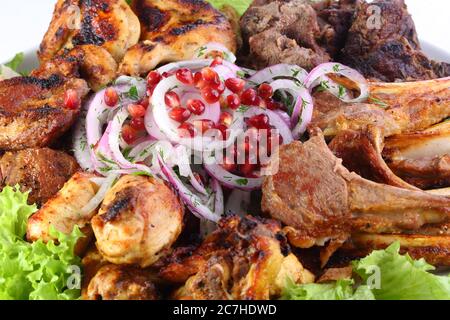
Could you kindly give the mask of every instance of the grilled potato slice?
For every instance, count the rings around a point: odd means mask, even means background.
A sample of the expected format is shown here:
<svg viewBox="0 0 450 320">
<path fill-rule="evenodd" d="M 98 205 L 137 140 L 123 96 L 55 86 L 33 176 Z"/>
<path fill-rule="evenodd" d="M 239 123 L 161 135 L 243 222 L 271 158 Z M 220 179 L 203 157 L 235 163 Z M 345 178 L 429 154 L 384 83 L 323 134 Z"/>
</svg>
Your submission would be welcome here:
<svg viewBox="0 0 450 320">
<path fill-rule="evenodd" d="M 210 42 L 220 43 L 232 51 L 236 51 L 236 37 L 230 23 L 224 15 L 204 1 L 194 0 L 133 0 L 132 7 L 141 22 L 141 42 L 129 49 L 119 69 L 120 74 L 139 75 L 154 69 L 158 64 L 182 60 L 188 60 L 193 58 L 197 49 Z"/>
<path fill-rule="evenodd" d="M 89 1 L 71 0 L 58 0 L 54 10 L 53 17 L 48 30 L 41 43 L 38 55 L 41 63 L 49 60 L 63 49 L 71 49 L 78 45 L 90 44 L 100 46 L 108 50 L 118 63 L 123 57 L 127 49 L 138 42 L 140 33 L 140 25 L 138 19 L 125 0 L 93 0 Z"/>
</svg>

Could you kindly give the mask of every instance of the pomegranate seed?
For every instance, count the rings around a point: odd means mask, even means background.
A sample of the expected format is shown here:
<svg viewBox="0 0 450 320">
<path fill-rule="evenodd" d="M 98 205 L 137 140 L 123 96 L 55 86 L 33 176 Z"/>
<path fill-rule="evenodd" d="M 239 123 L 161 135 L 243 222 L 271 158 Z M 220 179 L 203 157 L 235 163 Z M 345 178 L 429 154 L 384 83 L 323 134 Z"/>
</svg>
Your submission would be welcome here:
<svg viewBox="0 0 450 320">
<path fill-rule="evenodd" d="M 229 113 L 227 112 L 223 112 L 220 114 L 219 123 L 227 127 L 229 127 L 231 124 L 233 120 L 233 116 Z"/>
<path fill-rule="evenodd" d="M 214 85 L 214 84 L 218 85 L 220 81 L 219 75 L 213 69 L 209 67 L 206 67 L 202 69 L 201 72 L 203 79 L 204 80 L 209 83 Z"/>
<path fill-rule="evenodd" d="M 79 99 L 78 94 L 75 90 L 71 89 L 69 89 L 65 92 L 64 99 L 64 104 L 67 109 L 75 110 L 79 108 L 80 104 L 80 97 Z"/>
<path fill-rule="evenodd" d="M 222 124 L 219 124 L 215 126 L 215 129 L 219 130 L 221 134 L 222 138 L 222 140 L 224 140 L 228 139 L 228 127 Z"/>
<path fill-rule="evenodd" d="M 202 96 L 205 101 L 210 104 L 216 103 L 219 101 L 220 97 L 220 92 L 217 90 L 211 87 L 206 87 L 201 90 Z"/>
<path fill-rule="evenodd" d="M 243 79 L 235 78 L 230 78 L 226 80 L 225 79 L 225 84 L 228 89 L 234 93 L 239 93 L 243 90 L 245 85 L 245 81 Z"/>
<path fill-rule="evenodd" d="M 163 72 L 162 75 L 162 77 L 167 78 L 175 74 L 173 73 L 175 72 Z"/>
<path fill-rule="evenodd" d="M 238 95 L 236 94 L 231 94 L 227 96 L 227 104 L 229 108 L 235 110 L 239 108 L 241 104 L 241 101 Z"/>
<path fill-rule="evenodd" d="M 217 90 L 221 95 L 225 90 L 226 88 L 224 83 L 221 81 L 220 80 L 218 84 L 215 84 L 211 85 L 211 87 Z"/>
<path fill-rule="evenodd" d="M 204 113 L 205 109 L 205 107 L 204 103 L 200 100 L 196 99 L 190 99 L 189 101 L 188 99 L 186 106 L 192 113 L 196 115 L 200 115 Z"/>
<path fill-rule="evenodd" d="M 203 82 L 203 77 L 201 73 L 202 72 L 196 72 L 193 77 L 194 85 L 197 86 L 202 80 Z"/>
<path fill-rule="evenodd" d="M 143 130 L 145 129 L 145 125 L 144 118 L 142 117 L 138 117 L 131 119 L 130 124 L 131 127 L 139 131 Z"/>
<path fill-rule="evenodd" d="M 273 93 L 273 89 L 269 84 L 265 83 L 264 83 L 259 86 L 258 91 L 259 96 L 265 99 L 268 99 L 272 97 Z"/>
<path fill-rule="evenodd" d="M 144 117 L 146 113 L 146 109 L 141 105 L 137 104 L 129 104 L 127 108 L 132 118 L 137 118 Z"/>
<path fill-rule="evenodd" d="M 249 88 L 242 93 L 240 98 L 242 103 L 248 105 L 253 105 L 255 102 L 257 95 L 257 93 L 255 89 Z"/>
<path fill-rule="evenodd" d="M 191 138 L 195 136 L 195 129 L 193 125 L 187 122 L 183 122 L 178 128 L 178 130 L 180 137 L 185 138 Z"/>
<path fill-rule="evenodd" d="M 128 144 L 132 144 L 137 138 L 137 133 L 135 129 L 134 129 L 129 125 L 125 125 L 122 129 L 122 136 L 126 143 Z"/>
<path fill-rule="evenodd" d="M 152 86 L 153 87 L 155 86 L 161 81 L 162 77 L 160 73 L 156 71 L 152 71 L 148 74 L 147 78 L 147 82 L 148 86 Z"/>
<path fill-rule="evenodd" d="M 266 101 L 266 105 L 269 110 L 273 110 L 282 109 L 282 105 L 281 103 L 276 101 L 272 99 L 267 99 Z"/>
<path fill-rule="evenodd" d="M 194 126 L 197 130 L 203 134 L 207 131 L 213 128 L 214 128 L 214 122 L 210 120 L 206 119 L 201 119 L 203 120 L 198 120 L 194 121 Z"/>
<path fill-rule="evenodd" d="M 211 67 L 216 67 L 214 66 L 222 65 L 223 63 L 223 58 L 220 56 L 216 56 L 212 62 L 210 66 Z"/>
<path fill-rule="evenodd" d="M 104 101 L 107 106 L 112 107 L 116 106 L 119 100 L 119 96 L 117 92 L 114 88 L 107 88 L 105 91 L 104 97 Z"/>
<path fill-rule="evenodd" d="M 167 91 L 165 95 L 165 103 L 168 107 L 175 108 L 173 107 L 178 107 L 181 105 L 180 100 L 180 99 L 177 93 L 173 91 Z"/>
<path fill-rule="evenodd" d="M 149 104 L 149 99 L 147 98 L 145 98 L 142 100 L 137 104 L 141 105 L 146 109 L 148 108 Z"/>
<path fill-rule="evenodd" d="M 239 169 L 242 174 L 246 177 L 250 178 L 254 178 L 257 176 L 253 174 L 253 173 L 256 168 L 256 166 L 257 165 L 253 164 L 245 163 L 247 164 L 240 165 Z"/>
<path fill-rule="evenodd" d="M 181 82 L 185 84 L 190 85 L 194 83 L 194 81 L 192 73 L 189 69 L 185 68 L 182 68 L 176 71 L 176 78 Z"/>
<path fill-rule="evenodd" d="M 267 105 L 265 100 L 263 99 L 259 96 L 258 95 L 255 99 L 254 103 L 252 104 L 255 106 L 257 106 L 265 109 Z"/>
<path fill-rule="evenodd" d="M 263 114 L 259 114 L 248 119 L 247 121 L 247 125 L 259 129 L 266 129 L 270 128 L 269 125 L 269 118 L 267 115 Z"/>
<path fill-rule="evenodd" d="M 181 123 L 185 121 L 191 116 L 191 112 L 188 110 L 184 108 L 180 107 L 174 107 L 176 108 L 172 108 L 169 113 L 169 117 L 173 120 Z"/>
</svg>

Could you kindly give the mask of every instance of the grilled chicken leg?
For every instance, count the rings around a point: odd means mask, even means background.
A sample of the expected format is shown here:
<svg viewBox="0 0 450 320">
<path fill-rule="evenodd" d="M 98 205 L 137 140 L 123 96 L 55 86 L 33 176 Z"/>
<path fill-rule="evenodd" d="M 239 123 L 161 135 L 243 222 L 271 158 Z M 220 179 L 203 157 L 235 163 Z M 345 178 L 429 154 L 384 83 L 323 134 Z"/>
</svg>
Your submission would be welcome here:
<svg viewBox="0 0 450 320">
<path fill-rule="evenodd" d="M 272 166 L 278 166 L 278 172 L 264 180 L 262 206 L 263 210 L 290 227 L 290 239 L 296 246 L 306 248 L 317 244 L 322 245 L 328 240 L 336 240 L 343 241 L 356 231 L 374 233 L 402 232 L 417 229 L 426 224 L 441 223 L 450 221 L 450 197 L 434 195 L 421 191 L 409 190 L 376 183 L 362 178 L 355 173 L 351 173 L 341 164 L 341 160 L 335 157 L 326 144 L 322 135 L 318 134 L 305 143 L 296 142 L 280 147 L 279 158 L 275 157 Z"/>
</svg>

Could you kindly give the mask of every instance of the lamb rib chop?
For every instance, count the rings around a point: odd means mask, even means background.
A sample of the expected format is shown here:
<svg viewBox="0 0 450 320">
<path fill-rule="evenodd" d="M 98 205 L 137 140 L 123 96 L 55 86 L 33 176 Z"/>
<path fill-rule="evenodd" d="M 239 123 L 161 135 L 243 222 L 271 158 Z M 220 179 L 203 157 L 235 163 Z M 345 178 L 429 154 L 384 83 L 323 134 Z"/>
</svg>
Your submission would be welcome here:
<svg viewBox="0 0 450 320">
<path fill-rule="evenodd" d="M 424 225 L 442 223 L 450 221 L 450 197 L 434 195 L 421 191 L 409 190 L 372 182 L 350 172 L 342 165 L 342 161 L 334 156 L 326 144 L 321 133 L 318 134 L 305 143 L 295 142 L 281 147 L 271 164 L 272 168 L 278 167 L 278 172 L 271 176 L 266 177 L 263 186 L 262 209 L 272 217 L 280 220 L 289 227 L 288 232 L 289 239 L 293 245 L 304 248 L 325 244 L 329 239 L 331 248 L 322 260 L 326 260 L 351 234 L 357 232 L 380 233 L 399 233 L 418 229 Z"/>
</svg>

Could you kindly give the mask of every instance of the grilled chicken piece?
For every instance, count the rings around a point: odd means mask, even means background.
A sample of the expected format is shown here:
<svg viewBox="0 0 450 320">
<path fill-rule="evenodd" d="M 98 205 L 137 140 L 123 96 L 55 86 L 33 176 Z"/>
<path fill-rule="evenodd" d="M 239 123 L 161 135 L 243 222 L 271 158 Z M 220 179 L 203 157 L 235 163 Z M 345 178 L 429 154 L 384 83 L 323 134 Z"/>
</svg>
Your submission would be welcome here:
<svg viewBox="0 0 450 320">
<path fill-rule="evenodd" d="M 339 158 L 343 160 L 343 164 L 347 169 L 356 173 L 362 177 L 369 180 L 411 190 L 417 190 L 417 188 L 398 177 L 389 167 L 386 163 L 381 154 L 383 149 L 383 141 L 382 130 L 378 127 L 370 127 L 362 131 L 354 131 L 348 130 L 339 132 L 329 145 L 332 152 Z"/>
<path fill-rule="evenodd" d="M 414 234 L 372 234 L 360 233 L 352 235 L 351 240 L 346 243 L 340 250 L 340 254 L 353 257 L 364 257 L 374 250 L 384 249 L 395 242 L 399 242 L 401 246 L 401 254 L 408 253 L 412 258 L 417 259 L 423 258 L 429 263 L 435 266 L 450 266 L 450 238 L 449 225 L 441 226 L 442 234 L 428 235 L 422 234 L 421 230 Z"/>
<path fill-rule="evenodd" d="M 325 143 L 323 136 L 319 133 L 305 143 L 295 142 L 281 147 L 271 166 L 278 168 L 277 173 L 266 178 L 263 184 L 262 210 L 289 226 L 288 237 L 295 246 L 306 248 L 316 245 L 322 245 L 331 239 L 329 247 L 322 257 L 322 264 L 353 232 L 386 233 L 400 232 L 417 229 L 426 224 L 441 223 L 450 221 L 450 197 L 432 195 L 422 191 L 409 190 L 376 183 L 362 178 L 354 173 L 350 173 L 333 154 Z"/>
<path fill-rule="evenodd" d="M 232 51 L 236 51 L 236 38 L 230 23 L 222 14 L 205 1 L 197 0 L 133 0 L 132 7 L 141 22 L 141 42 L 128 50 L 119 69 L 120 74 L 138 75 L 145 74 L 160 64 L 169 62 L 194 59 L 197 49 L 210 42 L 220 43 Z"/>
<path fill-rule="evenodd" d="M 144 267 L 150 266 L 166 254 L 181 233 L 183 226 L 184 209 L 177 196 L 162 180 L 141 176 L 126 175 L 122 177 L 106 195 L 98 214 L 92 220 L 92 225 L 97 241 L 97 247 L 106 260 L 116 264 L 134 264 Z"/>
<path fill-rule="evenodd" d="M 6 152 L 0 160 L 0 175 L 1 187 L 6 185 L 13 186 L 18 184 L 23 192 L 30 190 L 31 192 L 28 198 L 29 204 L 36 203 L 39 205 L 44 203 L 59 191 L 67 180 L 79 169 L 77 162 L 73 157 L 61 151 L 56 151 L 46 148 L 40 149 L 27 149 L 15 152 Z"/>
<path fill-rule="evenodd" d="M 374 104 L 346 104 L 326 92 L 316 93 L 314 99 L 314 113 L 311 128 L 318 127 L 323 130 L 325 136 L 334 136 L 340 131 L 349 129 L 357 131 L 372 126 L 377 126 L 383 129 L 383 136 L 386 137 L 402 133 L 420 131 L 440 122 L 450 116 L 450 77 L 435 80 L 401 83 L 370 83 L 370 97 L 369 101 Z"/>
<path fill-rule="evenodd" d="M 29 77 L 18 77 L 7 80 L 0 81 L 0 128 L 0 150 L 18 150 L 27 148 L 48 146 L 70 128 L 79 113 L 79 109 L 73 110 L 64 107 L 64 94 L 69 90 L 75 90 L 81 101 L 86 96 L 89 90 L 85 81 L 80 79 L 69 79 L 57 74 L 45 78 Z"/>
<path fill-rule="evenodd" d="M 302 266 L 296 257 L 292 254 L 278 222 L 271 220 L 262 220 L 252 217 L 243 217 L 231 216 L 220 220 L 218 229 L 208 236 L 202 244 L 195 250 L 180 251 L 171 256 L 168 264 L 161 269 L 160 276 L 168 281 L 175 282 L 185 282 L 184 286 L 174 293 L 173 298 L 180 299 L 219 299 L 223 300 L 234 299 L 268 299 L 272 297 L 279 297 L 287 279 L 290 278 L 297 283 L 308 283 L 314 281 L 314 276 Z"/>
<path fill-rule="evenodd" d="M 97 185 L 90 180 L 97 176 L 91 173 L 77 172 L 71 178 L 56 195 L 49 200 L 35 213 L 29 218 L 27 226 L 27 239 L 31 241 L 43 240 L 45 242 L 54 239 L 50 234 L 50 226 L 54 227 L 58 231 L 67 234 L 71 233 L 76 225 L 87 235 L 77 244 L 77 252 L 83 252 L 91 240 L 92 232 L 90 225 L 90 221 L 96 211 L 86 213 L 82 213 L 81 209 L 94 197 L 98 189 Z"/>
<path fill-rule="evenodd" d="M 91 280 L 87 289 L 86 294 L 83 298 L 85 300 L 158 300 L 160 295 L 153 281 L 152 274 L 146 270 L 131 266 L 122 266 L 110 264 L 100 267 L 100 269 Z"/>
<path fill-rule="evenodd" d="M 87 81 L 89 87 L 96 91 L 104 87 L 115 79 L 118 66 L 115 60 L 107 50 L 101 47 L 93 45 L 80 45 L 71 50 L 67 49 L 64 50 L 52 59 L 44 62 L 40 67 L 32 72 L 31 76 L 42 78 L 51 76 L 53 74 L 59 74 L 69 78 L 82 78 Z"/>
<path fill-rule="evenodd" d="M 387 162 L 394 172 L 408 182 L 422 189 L 440 187 L 450 187 L 450 121 L 446 121 L 423 131 L 393 136 L 386 140 L 383 156 L 387 159 Z"/>
<path fill-rule="evenodd" d="M 38 54 L 41 63 L 48 61 L 58 54 L 64 49 L 71 49 L 76 46 L 89 44 L 103 47 L 112 55 L 117 62 L 120 62 L 125 54 L 126 50 L 138 42 L 140 34 L 140 25 L 138 19 L 124 0 L 58 0 L 53 14 L 53 18 L 41 44 Z"/>
</svg>

